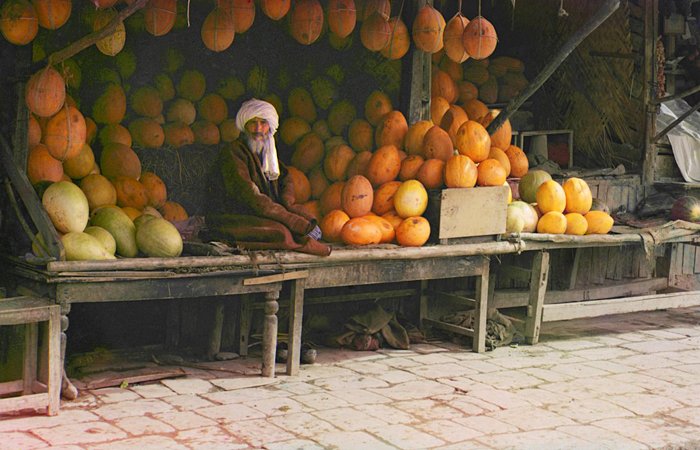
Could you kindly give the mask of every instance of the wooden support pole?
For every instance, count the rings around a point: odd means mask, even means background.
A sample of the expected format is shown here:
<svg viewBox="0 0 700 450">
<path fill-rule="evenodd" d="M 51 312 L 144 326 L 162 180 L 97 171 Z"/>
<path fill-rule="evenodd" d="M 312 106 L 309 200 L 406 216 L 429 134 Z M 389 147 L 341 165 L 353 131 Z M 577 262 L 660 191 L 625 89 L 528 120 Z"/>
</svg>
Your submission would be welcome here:
<svg viewBox="0 0 700 450">
<path fill-rule="evenodd" d="M 263 328 L 262 357 L 262 377 L 275 377 L 275 362 L 277 341 L 278 323 L 278 319 L 276 315 L 279 309 L 278 299 L 279 297 L 279 291 L 270 291 L 265 293 L 264 320 Z"/>
<path fill-rule="evenodd" d="M 672 100 L 679 98 L 684 98 L 694 94 L 700 92 L 700 85 L 696 86 L 678 94 L 668 95 L 662 98 L 657 99 L 651 102 L 654 104 L 660 104 Z"/>
<path fill-rule="evenodd" d="M 568 40 L 552 58 L 550 61 L 533 80 L 518 96 L 511 100 L 508 104 L 494 120 L 487 126 L 487 131 L 491 134 L 498 130 L 501 126 L 512 114 L 516 112 L 523 103 L 541 87 L 568 56 L 585 38 L 599 26 L 619 8 L 620 0 L 606 0 L 597 12 L 575 33 Z"/>
<path fill-rule="evenodd" d="M 539 338 L 540 328 L 542 321 L 542 314 L 548 278 L 549 268 L 549 252 L 542 251 L 537 253 L 533 261 L 533 266 L 529 294 L 529 301 L 527 315 L 525 334 L 526 343 L 533 345 L 537 344 Z"/>
<path fill-rule="evenodd" d="M 212 361 L 216 359 L 216 355 L 221 351 L 221 342 L 223 330 L 224 318 L 224 300 L 218 298 L 215 303 L 214 311 L 213 324 L 210 333 L 207 354 L 208 359 Z"/>
<path fill-rule="evenodd" d="M 474 313 L 474 335 L 472 341 L 472 350 L 478 353 L 482 353 L 486 350 L 485 346 L 486 334 L 486 325 L 488 309 L 489 285 L 489 258 L 484 256 L 482 262 L 482 272 L 476 281 L 476 292 L 475 296 L 477 301 Z"/>
<path fill-rule="evenodd" d="M 301 356 L 303 311 L 304 301 L 304 291 L 305 279 L 301 278 L 293 281 L 291 290 L 289 312 L 288 352 L 286 367 L 286 371 L 287 375 L 293 376 L 298 374 Z"/>
</svg>

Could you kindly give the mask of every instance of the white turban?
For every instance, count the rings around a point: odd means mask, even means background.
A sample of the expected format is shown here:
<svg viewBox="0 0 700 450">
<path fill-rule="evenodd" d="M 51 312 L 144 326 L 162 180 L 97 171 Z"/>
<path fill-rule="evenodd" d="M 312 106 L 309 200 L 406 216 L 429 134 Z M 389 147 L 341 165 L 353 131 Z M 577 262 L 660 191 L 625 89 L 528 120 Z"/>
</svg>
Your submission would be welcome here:
<svg viewBox="0 0 700 450">
<path fill-rule="evenodd" d="M 270 128 L 270 134 L 266 136 L 262 152 L 261 159 L 263 172 L 270 181 L 276 180 L 279 176 L 280 172 L 274 136 L 279 124 L 279 118 L 276 110 L 272 104 L 258 99 L 251 99 L 242 104 L 236 116 L 236 126 L 241 132 L 245 132 L 245 126 L 247 122 L 254 118 L 264 119 L 268 124 Z"/>
</svg>

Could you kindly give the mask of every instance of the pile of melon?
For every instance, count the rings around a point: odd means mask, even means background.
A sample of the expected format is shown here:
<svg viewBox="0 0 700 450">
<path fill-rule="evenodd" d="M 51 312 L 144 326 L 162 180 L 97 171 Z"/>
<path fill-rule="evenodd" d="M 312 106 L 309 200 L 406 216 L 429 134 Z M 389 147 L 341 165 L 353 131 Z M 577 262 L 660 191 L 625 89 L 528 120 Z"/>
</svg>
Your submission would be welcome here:
<svg viewBox="0 0 700 450">
<path fill-rule="evenodd" d="M 604 206 L 598 201 L 594 201 L 591 191 L 587 183 L 582 179 L 574 177 L 566 179 L 561 185 L 546 172 L 541 170 L 532 170 L 521 179 L 518 186 L 520 196 L 520 200 L 508 204 L 506 231 L 510 233 L 519 232 L 532 232 L 552 234 L 584 235 L 591 234 L 608 234 L 612 228 L 614 221 Z"/>
</svg>

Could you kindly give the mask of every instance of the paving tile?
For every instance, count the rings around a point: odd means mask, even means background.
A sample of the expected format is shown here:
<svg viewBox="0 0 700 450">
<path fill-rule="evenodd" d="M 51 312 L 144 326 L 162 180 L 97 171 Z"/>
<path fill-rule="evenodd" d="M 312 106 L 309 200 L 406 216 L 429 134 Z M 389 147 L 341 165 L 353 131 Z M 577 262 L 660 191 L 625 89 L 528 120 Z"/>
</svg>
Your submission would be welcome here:
<svg viewBox="0 0 700 450">
<path fill-rule="evenodd" d="M 558 427 L 556 430 L 588 441 L 594 444 L 599 448 L 614 450 L 644 450 L 649 447 L 643 444 L 620 435 L 612 431 L 590 425 L 573 425 Z"/>
<path fill-rule="evenodd" d="M 466 367 L 472 370 L 477 373 L 485 373 L 499 371 L 503 368 L 490 362 L 482 360 L 474 360 L 468 360 L 460 361 L 457 363 Z"/>
<path fill-rule="evenodd" d="M 145 416 L 138 417 L 127 417 L 115 420 L 113 424 L 132 435 L 137 436 L 149 434 L 160 434 L 174 432 L 175 429 L 162 421 Z"/>
<path fill-rule="evenodd" d="M 445 442 L 453 443 L 462 442 L 483 434 L 479 431 L 475 430 L 459 424 L 451 420 L 444 420 L 431 420 L 427 422 L 416 425 L 417 428 L 427 433 L 440 439 Z"/>
<path fill-rule="evenodd" d="M 599 347 L 603 345 L 602 343 L 588 340 L 580 339 L 571 339 L 569 340 L 562 340 L 556 341 L 554 340 L 540 341 L 540 343 L 552 348 L 556 350 L 565 351 L 570 351 L 586 349 L 590 348 Z"/>
<path fill-rule="evenodd" d="M 648 335 L 638 332 L 629 332 L 625 333 L 620 333 L 613 335 L 617 338 L 630 342 L 636 342 L 648 340 Z"/>
<path fill-rule="evenodd" d="M 516 394 L 508 391 L 495 389 L 480 389 L 469 392 L 470 397 L 482 400 L 495 405 L 502 409 L 506 409 L 530 406 L 530 403 L 524 400 Z"/>
<path fill-rule="evenodd" d="M 655 340 L 630 343 L 621 345 L 621 347 L 634 351 L 647 354 L 651 353 L 668 352 L 675 352 L 695 349 L 692 345 L 676 340 L 660 340 Z"/>
<path fill-rule="evenodd" d="M 421 366 L 403 369 L 425 379 L 432 379 L 453 377 L 457 377 L 477 373 L 476 371 L 463 365 L 453 362 L 451 363 L 443 363 L 423 365 Z"/>
<path fill-rule="evenodd" d="M 677 333 L 669 329 L 652 329 L 648 330 L 642 330 L 641 333 L 649 335 L 657 338 L 664 339 L 672 340 L 681 339 L 689 337 L 687 334 Z"/>
<path fill-rule="evenodd" d="M 290 413 L 305 412 L 310 412 L 313 408 L 296 401 L 288 397 L 275 397 L 277 398 L 253 400 L 242 404 L 251 407 L 260 411 L 267 416 L 271 416 Z"/>
<path fill-rule="evenodd" d="M 305 382 L 293 381 L 286 381 L 276 385 L 277 389 L 282 391 L 287 392 L 293 395 L 301 395 L 317 393 L 326 391 L 322 388 L 314 385 L 310 383 Z"/>
<path fill-rule="evenodd" d="M 595 348 L 575 351 L 570 353 L 573 356 L 579 357 L 586 360 L 612 360 L 616 362 L 620 362 L 619 359 L 625 357 L 637 355 L 638 354 L 631 350 L 619 347 L 599 347 Z"/>
<path fill-rule="evenodd" d="M 336 390 L 332 392 L 333 396 L 354 405 L 364 405 L 375 404 L 390 403 L 391 399 L 385 396 L 381 395 L 362 389 L 353 389 L 349 390 Z"/>
<path fill-rule="evenodd" d="M 50 428 L 41 428 L 33 429 L 31 432 L 52 445 L 77 444 L 91 444 L 121 439 L 128 437 L 125 432 L 114 426 L 104 422 L 83 422 L 67 425 L 62 425 Z"/>
<path fill-rule="evenodd" d="M 220 426 L 239 439 L 246 442 L 253 447 L 261 447 L 265 444 L 275 442 L 295 439 L 295 435 L 271 423 L 265 419 L 254 419 L 231 422 Z"/>
<path fill-rule="evenodd" d="M 443 445 L 445 442 L 435 437 L 416 428 L 401 424 L 391 425 L 381 427 L 376 427 L 368 430 L 373 434 L 395 446 L 402 449 L 425 449 Z"/>
<path fill-rule="evenodd" d="M 629 341 L 621 339 L 613 336 L 615 335 L 611 335 L 605 334 L 607 335 L 589 336 L 587 338 L 589 341 L 599 343 L 606 346 L 616 346 L 625 343 L 629 342 Z"/>
<path fill-rule="evenodd" d="M 700 407 L 689 407 L 685 408 L 678 409 L 667 414 L 671 416 L 692 424 L 696 426 L 700 426 Z M 700 435 L 696 437 L 700 438 Z"/>
<path fill-rule="evenodd" d="M 190 448 L 182 444 L 169 437 L 155 435 L 151 436 L 145 436 L 121 440 L 111 442 L 97 445 L 89 445 L 90 450 L 121 450 L 130 449 L 153 450 L 187 450 Z"/>
<path fill-rule="evenodd" d="M 555 365 L 550 368 L 551 371 L 558 372 L 569 376 L 573 378 L 584 378 L 595 377 L 608 374 L 609 372 L 593 367 L 585 363 L 576 363 L 572 364 L 563 364 Z"/>
<path fill-rule="evenodd" d="M 201 394 L 218 391 L 219 390 L 207 380 L 190 378 L 181 378 L 175 379 L 162 380 L 161 383 L 178 394 Z"/>
<path fill-rule="evenodd" d="M 493 448 L 486 445 L 475 440 L 469 440 L 453 444 L 449 444 L 442 446 L 433 448 L 433 450 L 487 450 Z"/>
<path fill-rule="evenodd" d="M 158 383 L 159 384 L 149 384 L 132 386 L 130 389 L 141 397 L 144 398 L 160 398 L 172 396 L 176 393 L 167 387 L 163 385 Z"/>
<path fill-rule="evenodd" d="M 583 359 L 576 355 L 577 352 L 561 352 L 554 350 L 550 350 L 550 353 L 540 354 L 536 354 L 521 356 L 516 356 L 508 358 L 495 358 L 489 361 L 506 369 L 522 369 L 530 367 L 540 367 L 542 366 L 549 367 L 556 364 L 561 364 L 581 362 Z M 594 351 L 594 349 L 581 351 Z"/>
<path fill-rule="evenodd" d="M 457 360 L 449 355 L 448 353 L 433 353 L 431 354 L 426 354 L 410 357 L 410 359 L 422 365 L 445 364 L 451 363 L 455 363 Z"/>
<path fill-rule="evenodd" d="M 172 396 L 159 398 L 163 401 L 171 405 L 179 410 L 191 410 L 215 405 L 216 404 L 199 396 L 195 395 L 174 395 Z"/>
<path fill-rule="evenodd" d="M 185 430 L 193 428 L 198 428 L 208 426 L 215 425 L 216 421 L 202 416 L 192 411 L 173 411 L 175 412 L 170 412 L 154 415 L 155 418 L 167 424 L 176 430 Z"/>
<path fill-rule="evenodd" d="M 385 388 L 374 388 L 368 389 L 372 392 L 395 400 L 403 400 L 427 398 L 432 396 L 450 393 L 454 391 L 453 388 L 431 380 L 419 381 L 409 382 Z"/>
<path fill-rule="evenodd" d="M 688 337 L 700 336 L 700 328 L 678 327 L 670 327 L 672 328 L 667 328 L 666 331 L 682 335 Z"/>
<path fill-rule="evenodd" d="M 517 427 L 493 418 L 489 416 L 484 415 L 482 416 L 475 416 L 456 419 L 453 419 L 453 421 L 484 434 L 485 435 L 489 435 L 514 432 L 518 431 Z"/>
<path fill-rule="evenodd" d="M 675 367 L 671 368 L 663 368 L 641 371 L 640 374 L 649 376 L 669 382 L 676 385 L 695 385 L 700 384 L 700 378 L 697 376 L 700 375 L 700 371 L 694 372 L 680 370 Z"/>
<path fill-rule="evenodd" d="M 595 449 L 590 442 L 562 432 L 554 430 L 535 430 L 518 433 L 512 433 L 478 437 L 476 439 L 480 442 L 495 448 L 503 450 L 542 450 L 540 449 L 554 450 L 565 449 L 576 450 Z"/>
<path fill-rule="evenodd" d="M 618 395 L 632 393 L 640 393 L 645 391 L 645 389 L 633 383 L 620 382 L 620 380 L 615 379 L 619 375 L 609 375 L 604 377 L 587 378 L 578 379 L 575 383 L 569 382 L 563 382 L 543 384 L 539 386 L 542 389 L 563 394 L 575 399 L 584 399 L 594 397 L 603 397 L 609 395 Z"/>
<path fill-rule="evenodd" d="M 493 387 L 486 383 L 482 383 L 478 382 L 471 378 L 465 377 L 453 377 L 449 378 L 440 378 L 435 381 L 445 385 L 453 387 L 456 391 L 469 392 L 474 390 L 489 389 Z"/>
<path fill-rule="evenodd" d="M 358 374 L 353 374 L 337 377 L 326 377 L 313 380 L 313 384 L 319 387 L 329 390 L 339 390 L 362 389 L 389 387 L 388 383 L 380 379 L 373 376 L 358 376 Z"/>
<path fill-rule="evenodd" d="M 657 390 L 656 393 L 667 397 L 687 406 L 700 406 L 700 385 L 695 385 L 693 386 L 674 386 L 662 388 Z"/>
<path fill-rule="evenodd" d="M 98 416 L 89 411 L 67 410 L 62 409 L 59 415 L 53 416 L 47 416 L 43 415 L 35 416 L 25 416 L 14 418 L 0 418 L 0 433 L 14 431 L 21 431 L 32 430 L 36 428 L 46 428 L 82 422 L 90 422 L 99 420 Z"/>
<path fill-rule="evenodd" d="M 339 365 L 346 368 L 363 375 L 376 375 L 384 373 L 388 370 L 388 366 L 384 363 L 387 359 L 383 359 L 377 362 L 373 361 L 361 362 L 350 361 Z"/>
<path fill-rule="evenodd" d="M 493 352 L 480 353 L 476 353 L 472 351 L 461 351 L 451 351 L 450 356 L 456 360 L 461 361 L 468 361 L 487 360 L 491 358 Z"/>
<path fill-rule="evenodd" d="M 201 394 L 202 397 L 214 403 L 221 404 L 242 403 L 248 401 L 278 397 L 284 397 L 292 395 L 288 392 L 270 387 L 257 387 L 255 388 L 243 389 L 227 391 L 223 391 L 205 394 Z"/>
<path fill-rule="evenodd" d="M 606 360 L 596 360 L 594 361 L 589 361 L 585 364 L 591 367 L 602 370 L 606 372 L 614 374 L 623 373 L 628 373 L 636 370 L 629 366 L 612 361 Z"/>
<path fill-rule="evenodd" d="M 483 384 L 487 384 L 493 388 L 506 390 L 523 388 L 536 386 L 542 384 L 542 380 L 530 375 L 522 373 L 519 371 L 507 370 L 509 371 L 504 371 L 484 373 L 469 375 L 468 378 Z"/>
<path fill-rule="evenodd" d="M 634 393 L 625 395 L 607 396 L 605 400 L 609 401 L 633 412 L 637 415 L 644 416 L 655 415 L 655 414 L 681 408 L 681 404 L 669 398 L 664 396 L 646 393 Z"/>
<path fill-rule="evenodd" d="M 447 352 L 449 345 L 448 343 L 438 345 L 434 345 L 429 343 L 420 343 L 411 345 L 411 351 L 421 354 L 431 354 L 443 352 Z"/>
<path fill-rule="evenodd" d="M 292 413 L 287 415 L 273 416 L 268 419 L 269 422 L 294 434 L 307 438 L 312 438 L 318 434 L 328 432 L 338 431 L 338 429 L 330 423 L 320 419 L 316 416 L 308 413 Z"/>
<path fill-rule="evenodd" d="M 268 450 L 325 450 L 323 446 L 313 441 L 305 439 L 293 439 L 288 441 L 274 442 L 264 446 Z"/>
<path fill-rule="evenodd" d="M 655 354 L 640 354 L 621 358 L 616 360 L 616 362 L 633 367 L 638 370 L 655 369 L 674 366 L 678 364 L 678 362 L 665 358 L 659 356 Z"/>
<path fill-rule="evenodd" d="M 196 428 L 178 432 L 174 439 L 184 444 L 189 448 L 194 450 L 199 449 L 203 450 L 216 449 L 246 449 L 250 447 L 242 440 L 232 435 L 219 426 L 210 426 L 208 427 Z"/>
<path fill-rule="evenodd" d="M 227 423 L 235 421 L 260 418 L 264 418 L 265 414 L 258 410 L 242 404 L 234 403 L 197 409 L 197 413 L 203 416 L 219 422 L 220 423 Z"/>
<path fill-rule="evenodd" d="M 232 390 L 249 388 L 263 386 L 276 385 L 281 383 L 281 379 L 277 378 L 249 377 L 242 378 L 222 378 L 209 380 L 210 383 L 220 389 L 227 390 Z"/>
<path fill-rule="evenodd" d="M 416 381 L 424 378 L 408 371 L 410 369 L 402 370 L 387 368 L 387 370 L 383 373 L 375 375 L 375 377 L 391 385 L 411 381 Z"/>
<path fill-rule="evenodd" d="M 45 448 L 47 445 L 46 441 L 40 439 L 27 432 L 3 432 L 0 441 L 0 450 L 7 450 L 28 449 Z"/>
<path fill-rule="evenodd" d="M 384 450 L 391 450 L 397 448 L 392 446 L 365 432 L 355 431 L 342 431 L 340 432 L 321 433 L 313 439 L 317 440 L 324 448 L 331 449 L 361 449 Z"/>
<path fill-rule="evenodd" d="M 412 367 L 417 367 L 423 364 L 408 357 L 396 357 L 394 358 L 390 358 L 382 362 L 390 367 L 401 369 Z"/>
<path fill-rule="evenodd" d="M 566 425 L 573 425 L 574 423 L 570 418 L 548 411 L 544 409 L 530 406 L 523 408 L 515 408 L 489 413 L 488 416 L 500 421 L 507 423 L 526 431 L 539 429 L 554 428 Z"/>
<path fill-rule="evenodd" d="M 293 400 L 302 404 L 312 411 L 344 407 L 349 406 L 348 402 L 328 392 L 321 392 L 296 396 L 292 397 Z"/>
<path fill-rule="evenodd" d="M 368 416 L 379 419 L 381 423 L 398 424 L 409 424 L 418 422 L 418 420 L 409 414 L 401 411 L 391 406 L 385 405 L 371 404 L 373 405 L 357 405 L 353 408 Z"/>
<path fill-rule="evenodd" d="M 632 440 L 640 442 L 653 448 L 659 448 L 674 444 L 681 444 L 687 441 L 687 438 L 675 434 L 668 429 L 669 427 L 661 422 L 652 419 L 636 418 L 614 418 L 602 420 L 592 423 L 592 425 L 606 429 L 624 436 Z"/>
<path fill-rule="evenodd" d="M 298 373 L 297 380 L 304 381 L 314 380 L 320 378 L 325 378 L 346 377 L 357 376 L 357 374 L 350 369 L 336 366 L 326 366 L 318 364 L 312 365 L 301 365 L 299 375 Z"/>
<path fill-rule="evenodd" d="M 395 402 L 392 406 L 413 416 L 418 419 L 427 420 L 449 419 L 463 416 L 462 412 L 445 403 L 436 401 L 432 399 L 422 399 L 420 400 L 415 400 Z"/>
<path fill-rule="evenodd" d="M 645 390 L 656 391 L 669 388 L 677 388 L 676 385 L 660 379 L 647 375 L 635 372 L 633 373 L 627 373 L 611 375 L 606 378 L 616 385 L 632 385 L 637 386 Z"/>
<path fill-rule="evenodd" d="M 390 423 L 377 417 L 368 414 L 356 408 L 348 407 L 342 408 L 337 408 L 317 411 L 312 414 L 320 419 L 325 421 L 342 430 L 349 431 L 360 431 L 379 426 L 385 426 Z"/>
<path fill-rule="evenodd" d="M 577 421 L 581 423 L 588 423 L 600 420 L 612 418 L 617 418 L 633 416 L 634 414 L 628 410 L 615 405 L 613 403 L 600 399 L 589 399 L 577 400 L 564 404 L 552 405 L 548 407 L 549 410 Z"/>
<path fill-rule="evenodd" d="M 91 390 L 90 393 L 92 394 L 102 403 L 116 403 L 125 401 L 136 400 L 142 398 L 138 394 L 128 389 L 116 388 L 103 388 L 105 389 Z"/>
<path fill-rule="evenodd" d="M 443 402 L 467 415 L 479 415 L 488 412 L 497 411 L 501 409 L 499 406 L 474 397 L 464 392 L 456 392 L 456 393 L 437 396 L 432 397 L 432 399 Z"/>
<path fill-rule="evenodd" d="M 108 404 L 100 407 L 91 411 L 107 420 L 114 420 L 120 418 L 134 416 L 142 416 L 146 414 L 155 414 L 174 410 L 172 405 L 160 399 L 138 399 L 140 400 Z"/>
<path fill-rule="evenodd" d="M 571 396 L 538 388 L 526 388 L 513 391 L 513 393 L 523 400 L 535 406 L 542 406 L 569 402 L 573 400 Z"/>
<path fill-rule="evenodd" d="M 518 373 L 525 373 L 533 376 L 545 381 L 550 382 L 554 382 L 567 381 L 573 379 L 573 377 L 564 373 L 551 370 L 551 367 L 544 368 L 540 367 L 530 367 L 519 370 Z"/>
</svg>

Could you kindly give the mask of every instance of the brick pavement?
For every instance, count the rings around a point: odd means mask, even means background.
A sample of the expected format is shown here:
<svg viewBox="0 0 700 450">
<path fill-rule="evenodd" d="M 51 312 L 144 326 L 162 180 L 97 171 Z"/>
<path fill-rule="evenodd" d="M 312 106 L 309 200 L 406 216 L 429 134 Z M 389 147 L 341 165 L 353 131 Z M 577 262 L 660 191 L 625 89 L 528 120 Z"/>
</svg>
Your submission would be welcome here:
<svg viewBox="0 0 700 450">
<path fill-rule="evenodd" d="M 450 343 L 415 344 L 409 351 L 384 350 L 373 353 L 320 349 L 317 365 L 303 366 L 299 377 L 280 375 L 273 380 L 247 375 L 230 376 L 237 366 L 243 374 L 259 363 L 253 359 L 232 362 L 229 372 L 191 369 L 187 377 L 128 387 L 84 390 L 75 402 L 63 401 L 60 415 L 51 418 L 33 413 L 0 417 L 0 450 L 52 448 L 57 449 L 278 449 L 597 449 L 700 448 L 700 308 L 693 308 L 545 324 L 540 345 L 502 348 L 480 355 Z"/>
</svg>

